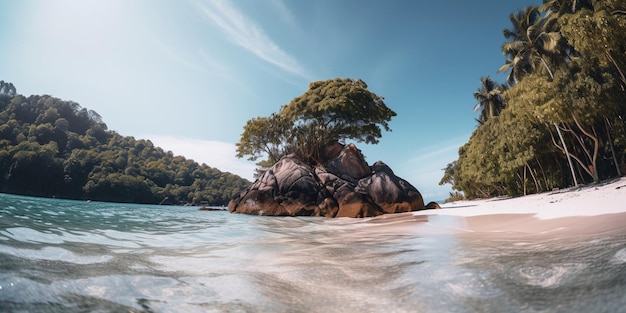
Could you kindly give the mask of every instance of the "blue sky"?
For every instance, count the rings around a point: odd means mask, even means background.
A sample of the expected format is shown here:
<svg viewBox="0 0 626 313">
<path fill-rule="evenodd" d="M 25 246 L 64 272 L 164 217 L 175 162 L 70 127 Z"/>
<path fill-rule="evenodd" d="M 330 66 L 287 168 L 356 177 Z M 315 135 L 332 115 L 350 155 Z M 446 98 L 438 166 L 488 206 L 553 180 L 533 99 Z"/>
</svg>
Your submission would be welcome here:
<svg viewBox="0 0 626 313">
<path fill-rule="evenodd" d="M 157 145 L 202 163 L 252 179 L 254 163 L 235 158 L 235 147 L 246 121 L 256 116 L 267 116 L 306 91 L 310 82 L 338 77 L 360 78 L 398 114 L 390 123 L 393 132 L 384 133 L 378 145 L 357 144 L 370 164 L 380 159 L 419 189 L 428 201 L 447 198 L 450 186 L 437 186 L 446 164 L 456 159 L 458 148 L 465 143 L 476 126 L 473 94 L 479 86 L 479 77 L 488 75 L 501 82 L 505 75 L 495 72 L 504 62 L 502 29 L 510 27 L 509 14 L 529 5 L 538 5 L 542 1 L 520 0 L 467 1 L 463 0 L 414 1 L 326 0 L 305 1 L 257 0 L 222 1 L 202 0 L 2 0 L 0 6 L 0 79 L 12 82 L 22 95 L 47 94 L 73 101 L 100 114 L 110 129 L 124 135 L 151 140 Z"/>
</svg>

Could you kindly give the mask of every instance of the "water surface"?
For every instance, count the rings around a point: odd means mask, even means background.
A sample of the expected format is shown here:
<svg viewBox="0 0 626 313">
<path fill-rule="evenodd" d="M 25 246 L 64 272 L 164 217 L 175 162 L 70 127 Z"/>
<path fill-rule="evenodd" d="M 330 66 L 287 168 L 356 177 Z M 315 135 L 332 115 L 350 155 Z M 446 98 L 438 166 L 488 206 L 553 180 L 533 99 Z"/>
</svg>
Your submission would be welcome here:
<svg viewBox="0 0 626 313">
<path fill-rule="evenodd" d="M 366 312 L 618 312 L 626 307 L 626 229 L 562 236 L 527 234 L 517 232 L 471 233 L 450 230 L 463 221 L 447 216 L 414 216 L 410 214 L 370 219 L 345 219 L 261 217 L 198 210 L 193 207 L 154 206 L 43 199 L 0 194 L 0 312 Z"/>
</svg>

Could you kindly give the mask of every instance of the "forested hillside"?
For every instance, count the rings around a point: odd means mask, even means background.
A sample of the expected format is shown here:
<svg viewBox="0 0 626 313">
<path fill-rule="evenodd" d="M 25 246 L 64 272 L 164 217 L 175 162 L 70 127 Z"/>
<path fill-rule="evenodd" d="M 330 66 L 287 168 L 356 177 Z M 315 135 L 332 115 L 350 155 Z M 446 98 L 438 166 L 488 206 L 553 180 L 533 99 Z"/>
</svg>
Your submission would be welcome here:
<svg viewBox="0 0 626 313">
<path fill-rule="evenodd" d="M 464 146 L 460 148 L 458 161 L 448 164 L 440 184 L 451 183 L 454 189 L 461 191 L 469 198 L 535 193 L 622 176 L 626 168 L 626 19 L 626 3 L 622 0 L 589 0 L 585 1 L 551 0 L 540 7 L 532 6 L 510 15 L 511 28 L 503 31 L 505 41 L 502 48 L 505 59 L 500 71 L 509 74 L 506 82 L 498 83 L 487 77 L 481 78 L 481 84 L 474 96 L 478 102 L 475 109 L 479 112 L 477 128 Z"/>
<path fill-rule="evenodd" d="M 58 99 L 47 95 L 25 97 L 16 93 L 16 89 L 12 84 L 2 81 L 0 87 L 0 192 L 37 196 L 119 202 L 146 203 L 226 205 L 230 199 L 251 183 L 235 174 L 222 172 L 204 164 L 200 164 L 154 146 L 149 140 L 139 140 L 110 131 L 97 113 L 83 108 L 77 103 Z"/>
</svg>

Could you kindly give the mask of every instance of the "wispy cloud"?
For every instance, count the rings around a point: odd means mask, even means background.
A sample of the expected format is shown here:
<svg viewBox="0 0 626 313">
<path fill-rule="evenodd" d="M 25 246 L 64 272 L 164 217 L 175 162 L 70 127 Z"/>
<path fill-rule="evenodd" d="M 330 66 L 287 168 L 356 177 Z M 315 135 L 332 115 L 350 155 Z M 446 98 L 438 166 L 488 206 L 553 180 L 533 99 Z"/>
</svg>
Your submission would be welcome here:
<svg viewBox="0 0 626 313">
<path fill-rule="evenodd" d="M 462 135 L 439 143 L 431 146 L 423 147 L 413 153 L 415 157 L 409 158 L 408 163 L 432 162 L 446 162 L 443 166 L 450 162 L 455 160 L 458 156 L 458 149 L 468 141 L 468 135 Z"/>
<path fill-rule="evenodd" d="M 307 77 L 306 71 L 295 58 L 286 52 L 271 39 L 259 25 L 232 6 L 230 2 L 219 0 L 198 1 L 198 6 L 203 14 L 223 32 L 225 36 L 235 44 L 249 51 L 258 57 L 278 67 L 287 72 L 303 77 Z"/>
<path fill-rule="evenodd" d="M 456 152 L 462 144 L 457 145 L 456 143 L 451 145 L 439 148 L 436 150 L 432 150 L 425 153 L 421 153 L 409 160 L 413 163 L 418 163 L 427 160 L 441 160 L 440 157 L 445 156 L 454 155 L 453 151 Z"/>
<path fill-rule="evenodd" d="M 451 190 L 451 186 L 447 184 L 439 187 L 438 183 L 443 176 L 446 165 L 458 158 L 458 150 L 468 139 L 467 135 L 457 137 L 447 140 L 438 144 L 421 148 L 413 153 L 413 156 L 400 165 L 404 178 L 411 182 L 414 182 L 416 188 L 422 193 L 423 197 L 429 201 L 441 200 L 447 198 L 448 194 Z"/>
</svg>

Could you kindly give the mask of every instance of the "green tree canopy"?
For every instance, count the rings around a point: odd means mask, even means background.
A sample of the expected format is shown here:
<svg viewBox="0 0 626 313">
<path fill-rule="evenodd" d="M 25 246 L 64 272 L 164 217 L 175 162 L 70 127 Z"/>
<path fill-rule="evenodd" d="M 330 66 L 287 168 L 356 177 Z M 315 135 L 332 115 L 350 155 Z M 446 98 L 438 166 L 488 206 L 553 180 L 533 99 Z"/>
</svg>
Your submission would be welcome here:
<svg viewBox="0 0 626 313">
<path fill-rule="evenodd" d="M 321 161 L 322 149 L 326 145 L 347 140 L 377 144 L 382 135 L 382 129 L 390 131 L 389 122 L 396 113 L 386 106 L 383 98 L 368 90 L 366 83 L 361 80 L 335 78 L 311 83 L 307 92 L 300 96 L 293 99 L 289 104 L 282 106 L 279 113 L 273 113 L 269 118 L 261 117 L 253 118 L 247 122 L 240 140 L 237 145 L 237 156 L 242 157 L 249 154 L 251 160 L 257 160 L 262 154 L 268 158 L 258 165 L 269 165 L 288 153 L 296 153 L 317 162 Z"/>
<path fill-rule="evenodd" d="M 125 202 L 181 204 L 188 203 L 197 204 L 224 205 L 250 183 L 245 179 L 178 156 L 153 145 L 150 141 L 121 135 L 109 130 L 98 113 L 81 107 L 77 103 L 66 101 L 49 96 L 30 96 L 12 95 L 15 88 L 12 84 L 0 81 L 0 147 L 0 192 L 62 198 Z"/>
<path fill-rule="evenodd" d="M 5 95 L 11 97 L 12 97 L 16 95 L 16 90 L 15 86 L 12 83 L 8 82 L 3 81 L 5 80 L 0 80 L 0 95 Z"/>
<path fill-rule="evenodd" d="M 537 72 L 539 63 L 552 77 L 552 71 L 549 66 L 547 57 L 558 53 L 558 49 L 561 38 L 560 33 L 546 27 L 545 21 L 542 17 L 542 13 L 537 6 L 531 6 L 519 11 L 515 14 L 511 14 L 509 18 L 512 24 L 512 29 L 503 29 L 503 36 L 510 41 L 503 43 L 502 51 L 507 57 L 504 65 L 500 67 L 499 72 L 510 71 L 507 80 L 512 86 L 517 83 L 525 76 Z"/>
<path fill-rule="evenodd" d="M 475 108 L 481 110 L 479 125 L 465 145 L 459 149 L 459 158 L 445 169 L 441 184 L 449 183 L 468 198 L 523 194 L 546 191 L 623 175 L 626 170 L 626 58 L 626 5 L 623 0 L 545 0 L 541 7 L 531 6 L 510 15 L 511 27 L 502 31 L 506 40 L 502 48 L 506 61 L 499 71 L 508 71 L 507 83 L 510 87 L 496 95 L 506 104 L 497 114 L 490 114 L 490 91 L 495 84 L 484 84 L 474 95 L 479 102 Z"/>
</svg>

